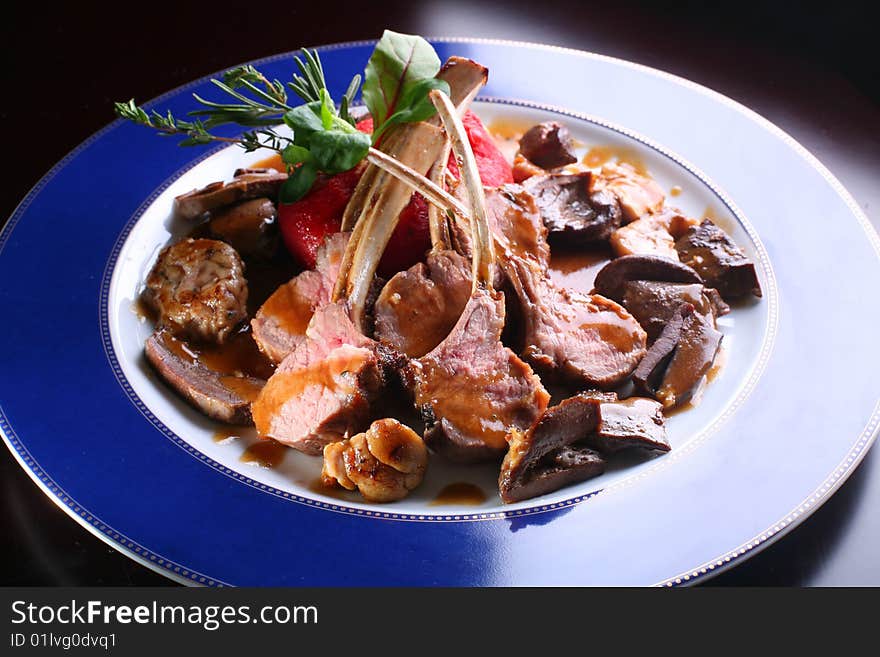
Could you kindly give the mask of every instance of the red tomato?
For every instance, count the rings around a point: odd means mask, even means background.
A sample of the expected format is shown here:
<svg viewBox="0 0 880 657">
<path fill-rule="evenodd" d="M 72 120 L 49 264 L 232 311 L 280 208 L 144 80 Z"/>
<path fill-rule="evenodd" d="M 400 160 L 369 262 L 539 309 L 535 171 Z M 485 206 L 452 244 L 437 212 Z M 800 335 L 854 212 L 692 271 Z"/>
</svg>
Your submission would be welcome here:
<svg viewBox="0 0 880 657">
<path fill-rule="evenodd" d="M 514 183 L 511 165 L 507 161 L 487 131 L 479 118 L 472 112 L 468 111 L 464 116 L 462 121 L 474 154 L 481 180 L 485 187 L 496 187 L 506 183 Z M 460 177 L 456 160 L 451 156 L 448 165 L 449 170 L 456 178 Z"/>
<path fill-rule="evenodd" d="M 360 167 L 350 171 L 327 177 L 317 182 L 307 195 L 292 204 L 280 204 L 278 212 L 279 226 L 284 244 L 297 263 L 306 268 L 314 268 L 317 248 L 322 244 L 326 236 L 340 230 L 342 214 L 360 178 L 362 171 Z"/>
<path fill-rule="evenodd" d="M 327 235 L 339 231 L 343 212 L 360 178 L 361 172 L 360 168 L 325 178 L 298 202 L 279 206 L 279 225 L 285 245 L 297 263 L 307 268 L 314 268 L 316 251 Z M 428 204 L 422 196 L 415 194 L 401 213 L 398 223 L 379 266 L 379 274 L 386 278 L 423 260 L 425 252 L 431 247 L 428 220 Z M 513 181 L 511 168 L 476 115 L 468 111 L 462 119 L 473 149 L 483 185 L 496 186 Z M 370 134 L 374 128 L 371 117 L 357 123 L 357 129 Z M 457 176 L 459 171 L 453 158 L 449 158 L 450 171 Z"/>
</svg>

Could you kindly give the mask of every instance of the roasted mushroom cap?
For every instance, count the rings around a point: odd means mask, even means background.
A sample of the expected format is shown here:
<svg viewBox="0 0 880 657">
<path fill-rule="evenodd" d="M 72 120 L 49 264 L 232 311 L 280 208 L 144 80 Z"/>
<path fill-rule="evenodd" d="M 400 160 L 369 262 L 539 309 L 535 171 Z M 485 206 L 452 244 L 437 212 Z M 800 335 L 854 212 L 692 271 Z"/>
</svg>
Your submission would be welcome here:
<svg viewBox="0 0 880 657">
<path fill-rule="evenodd" d="M 592 174 L 588 170 L 580 173 L 570 174 L 550 174 L 528 178 L 524 183 L 526 190 L 534 196 L 535 203 L 548 230 L 551 239 L 584 244 L 607 240 L 621 224 L 622 217 L 620 208 L 614 196 L 606 191 L 600 190 L 590 193 L 589 187 Z"/>
<path fill-rule="evenodd" d="M 573 151 L 573 142 L 567 129 L 561 124 L 555 121 L 549 121 L 535 125 L 526 132 L 520 140 L 519 153 L 537 166 L 547 170 L 552 169 L 576 162 L 577 158 Z"/>
<path fill-rule="evenodd" d="M 675 246 L 682 262 L 690 266 L 699 273 L 709 287 L 716 288 L 725 300 L 751 294 L 760 297 L 762 293 L 754 265 L 740 248 L 736 246 L 728 235 L 708 219 L 704 219 L 699 226 L 690 228 L 687 233 L 676 241 Z"/>
</svg>

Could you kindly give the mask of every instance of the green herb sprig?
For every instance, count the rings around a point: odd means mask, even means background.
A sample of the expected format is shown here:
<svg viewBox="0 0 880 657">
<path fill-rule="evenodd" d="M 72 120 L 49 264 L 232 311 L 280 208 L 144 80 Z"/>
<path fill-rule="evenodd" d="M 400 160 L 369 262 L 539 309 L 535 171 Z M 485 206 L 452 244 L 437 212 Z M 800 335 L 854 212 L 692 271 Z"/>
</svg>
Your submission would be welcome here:
<svg viewBox="0 0 880 657">
<path fill-rule="evenodd" d="M 363 78 L 355 74 L 337 107 L 328 91 L 322 63 L 316 51 L 302 50 L 302 56 L 293 57 L 297 70 L 287 84 L 270 79 L 249 64 L 226 72 L 221 79 L 211 79 L 211 83 L 231 99 L 225 102 L 212 101 L 193 93 L 201 108 L 188 113 L 189 119 L 178 119 L 170 113 L 148 112 L 132 101 L 115 103 L 115 112 L 119 117 L 153 129 L 162 136 L 184 136 L 179 146 L 196 146 L 219 142 L 237 144 L 248 152 L 266 148 L 279 152 L 290 176 L 281 189 L 280 202 L 292 203 L 309 192 L 319 173 L 334 174 L 349 170 L 362 161 L 372 147 L 392 125 L 422 121 L 436 113 L 427 95 L 433 88 L 448 91 L 448 84 L 435 78 L 440 66 L 439 59 L 430 44 L 421 37 L 386 31 L 371 55 L 364 76 L 363 99 L 374 121 L 373 138 L 357 130 L 351 112 Z M 238 137 L 225 137 L 210 131 L 216 127 L 229 124 L 249 128 Z M 293 131 L 292 137 L 280 134 L 273 128 L 282 122 Z M 298 106 L 289 105 L 288 89 L 304 102 Z"/>
</svg>

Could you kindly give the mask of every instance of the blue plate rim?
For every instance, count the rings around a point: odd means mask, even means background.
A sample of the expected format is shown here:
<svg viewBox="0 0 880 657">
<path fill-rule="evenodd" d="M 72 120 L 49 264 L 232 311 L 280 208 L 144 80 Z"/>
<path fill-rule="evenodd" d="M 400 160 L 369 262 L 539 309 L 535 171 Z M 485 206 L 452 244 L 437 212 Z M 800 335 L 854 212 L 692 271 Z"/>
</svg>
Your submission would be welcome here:
<svg viewBox="0 0 880 657">
<path fill-rule="evenodd" d="M 650 74 L 686 87 L 712 98 L 737 111 L 781 139 L 827 181 L 857 219 L 875 254 L 880 260 L 880 236 L 846 188 L 812 153 L 782 129 L 760 115 L 723 94 L 681 77 L 651 67 L 606 55 L 558 46 L 510 40 L 460 37 L 431 37 L 430 41 L 442 43 L 469 43 L 511 46 L 556 51 L 590 59 L 607 61 Z M 690 583 L 728 568 L 743 557 L 764 548 L 795 527 L 840 487 L 861 461 L 880 432 L 880 400 L 861 433 L 840 463 L 812 493 L 777 522 L 745 543 L 695 568 L 658 582 L 655 586 L 672 586 Z M 8 448 L 33 480 L 56 504 L 84 527 L 131 558 L 172 579 L 186 584 L 229 585 L 220 580 L 198 573 L 165 559 L 165 564 L 146 559 L 144 555 L 163 559 L 119 533 L 103 534 L 97 527 L 100 521 L 77 504 L 39 466 L 15 434 L 0 405 L 0 431 Z M 32 188 L 16 208 L 0 234 L 0 253 L 5 246 L 17 223 L 35 197 L 68 163 L 91 144 L 124 122 L 115 120 L 88 137 L 51 168 Z M 191 87 L 205 82 L 212 73 L 168 91 L 145 104 L 150 106 Z M 376 40 L 359 40 L 325 45 L 315 48 L 322 51 L 374 44 Z M 276 61 L 300 52 L 296 50 L 255 60 L 254 64 Z M 95 526 L 86 521 L 86 517 L 95 518 Z M 24 451 L 20 454 L 13 441 Z M 48 481 L 56 490 L 49 490 Z"/>
</svg>

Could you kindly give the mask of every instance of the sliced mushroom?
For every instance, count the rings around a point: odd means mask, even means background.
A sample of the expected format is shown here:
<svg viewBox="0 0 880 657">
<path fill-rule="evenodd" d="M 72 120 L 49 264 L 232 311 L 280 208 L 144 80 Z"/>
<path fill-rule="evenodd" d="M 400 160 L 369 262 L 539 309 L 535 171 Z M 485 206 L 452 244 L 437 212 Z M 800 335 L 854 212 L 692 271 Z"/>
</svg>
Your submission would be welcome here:
<svg viewBox="0 0 880 657">
<path fill-rule="evenodd" d="M 278 237 L 276 222 L 277 213 L 275 205 L 269 198 L 259 198 L 244 201 L 212 212 L 209 228 L 213 236 L 229 244 L 240 254 L 246 258 L 253 257 L 264 259 L 270 259 L 278 247 Z"/>
<path fill-rule="evenodd" d="M 546 170 L 552 169 L 576 162 L 577 158 L 573 152 L 574 144 L 566 127 L 555 121 L 547 121 L 534 126 L 525 133 L 520 140 L 519 153 L 539 167 Z"/>
<path fill-rule="evenodd" d="M 569 398 L 545 411 L 537 422 L 527 431 L 512 431 L 508 436 L 510 447 L 502 465 L 498 484 L 502 499 L 506 503 L 527 499 L 600 474 L 604 471 L 604 457 L 624 449 L 639 448 L 665 452 L 669 450 L 660 403 L 649 399 L 635 398 L 619 401 L 615 394 L 590 391 Z"/>
<path fill-rule="evenodd" d="M 716 288 L 725 300 L 751 294 L 758 297 L 762 295 L 754 264 L 726 233 L 708 219 L 704 219 L 699 226 L 693 227 L 675 243 L 681 261 L 690 266 L 705 280 L 707 285 Z"/>
<path fill-rule="evenodd" d="M 695 311 L 693 304 L 680 304 L 675 314 L 663 330 L 633 374 L 633 380 L 638 390 L 659 400 L 665 408 L 672 408 L 689 402 L 701 388 L 719 350 L 723 336 L 714 326 L 710 318 Z"/>
<path fill-rule="evenodd" d="M 242 200 L 263 197 L 276 198 L 281 186 L 287 179 L 287 174 L 271 170 L 240 170 L 235 178 L 228 183 L 218 182 L 212 183 L 203 188 L 175 197 L 174 204 L 175 214 L 184 219 L 195 219 L 206 213 Z"/>
</svg>

